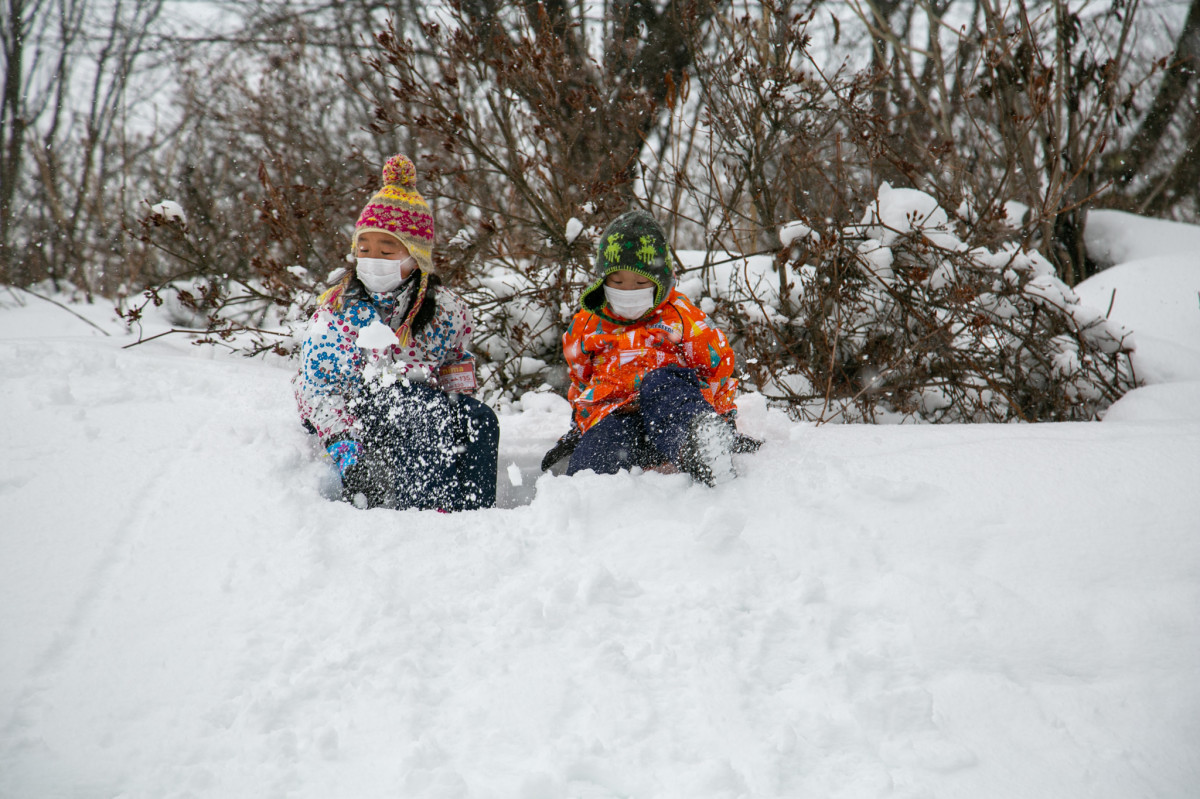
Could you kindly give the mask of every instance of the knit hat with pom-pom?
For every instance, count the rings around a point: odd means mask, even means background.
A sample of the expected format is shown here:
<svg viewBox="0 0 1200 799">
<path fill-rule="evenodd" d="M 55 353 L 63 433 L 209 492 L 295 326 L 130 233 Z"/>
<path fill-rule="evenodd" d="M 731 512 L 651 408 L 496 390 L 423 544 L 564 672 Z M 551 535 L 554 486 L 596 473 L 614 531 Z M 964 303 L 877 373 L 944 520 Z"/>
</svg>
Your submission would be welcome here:
<svg viewBox="0 0 1200 799">
<path fill-rule="evenodd" d="M 382 170 L 383 186 L 364 208 L 356 223 L 353 246 L 362 232 L 379 231 L 393 235 L 404 244 L 423 270 L 432 270 L 432 250 L 435 239 L 434 219 L 430 207 L 416 188 L 416 169 L 412 161 L 404 155 L 396 155 L 388 159 Z"/>
</svg>

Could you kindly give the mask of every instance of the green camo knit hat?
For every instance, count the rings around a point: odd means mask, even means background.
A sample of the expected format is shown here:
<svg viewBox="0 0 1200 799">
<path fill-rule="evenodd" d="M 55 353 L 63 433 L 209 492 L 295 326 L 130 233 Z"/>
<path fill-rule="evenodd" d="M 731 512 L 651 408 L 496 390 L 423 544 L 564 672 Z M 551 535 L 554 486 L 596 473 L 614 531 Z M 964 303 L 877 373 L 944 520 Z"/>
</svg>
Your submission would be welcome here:
<svg viewBox="0 0 1200 799">
<path fill-rule="evenodd" d="M 657 287 L 653 307 L 658 307 L 668 296 L 675 283 L 672 255 L 662 227 L 645 211 L 635 210 L 624 213 L 611 222 L 601 236 L 595 261 L 598 280 L 585 289 L 581 297 L 581 307 L 613 322 L 624 323 L 628 320 L 611 319 L 601 310 L 605 304 L 604 281 L 609 274 L 621 270 L 629 270 L 650 279 Z"/>
</svg>

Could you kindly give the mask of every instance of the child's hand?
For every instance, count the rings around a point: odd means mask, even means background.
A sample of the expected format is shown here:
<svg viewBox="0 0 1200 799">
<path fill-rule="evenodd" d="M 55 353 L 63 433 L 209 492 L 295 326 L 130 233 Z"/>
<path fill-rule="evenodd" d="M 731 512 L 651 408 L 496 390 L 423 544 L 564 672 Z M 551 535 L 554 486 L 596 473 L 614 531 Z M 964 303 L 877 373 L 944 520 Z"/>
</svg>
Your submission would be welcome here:
<svg viewBox="0 0 1200 799">
<path fill-rule="evenodd" d="M 629 333 L 604 334 L 596 333 L 585 336 L 582 341 L 582 350 L 593 358 L 614 350 L 621 350 L 632 346 L 628 343 Z M 644 329 L 641 345 L 648 348 L 671 348 L 679 346 L 683 339 L 682 334 L 675 330 L 662 327 L 649 327 Z"/>
<path fill-rule="evenodd" d="M 665 329 L 656 327 L 648 329 L 648 333 L 654 341 L 654 346 L 668 346 L 672 347 L 677 346 L 682 342 L 682 334 L 674 329 Z"/>
<path fill-rule="evenodd" d="M 328 445 L 327 451 L 337 469 L 340 477 L 345 477 L 348 469 L 358 463 L 362 453 L 362 446 L 360 442 L 348 439 L 342 439 Z"/>
</svg>

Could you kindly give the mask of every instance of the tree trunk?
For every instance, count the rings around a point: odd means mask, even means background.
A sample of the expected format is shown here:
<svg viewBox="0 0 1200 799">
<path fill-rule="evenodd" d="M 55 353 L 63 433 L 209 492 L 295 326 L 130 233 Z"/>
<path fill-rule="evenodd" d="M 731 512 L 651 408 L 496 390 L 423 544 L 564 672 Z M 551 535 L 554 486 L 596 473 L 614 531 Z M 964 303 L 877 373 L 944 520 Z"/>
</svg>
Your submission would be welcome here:
<svg viewBox="0 0 1200 799">
<path fill-rule="evenodd" d="M 24 117 L 21 89 L 23 78 L 24 42 L 31 14 L 24 0 L 8 0 L 6 19 L 0 28 L 5 66 L 4 80 L 0 100 L 0 278 L 7 282 L 20 283 L 24 277 L 16 274 L 17 268 L 10 243 L 16 193 L 20 178 L 27 121 Z"/>
<path fill-rule="evenodd" d="M 1112 176 L 1122 185 L 1126 185 L 1143 171 L 1157 150 L 1167 132 L 1180 104 L 1200 69 L 1200 0 L 1193 0 L 1178 39 L 1172 60 L 1159 86 L 1153 102 L 1128 148 L 1119 160 Z"/>
</svg>

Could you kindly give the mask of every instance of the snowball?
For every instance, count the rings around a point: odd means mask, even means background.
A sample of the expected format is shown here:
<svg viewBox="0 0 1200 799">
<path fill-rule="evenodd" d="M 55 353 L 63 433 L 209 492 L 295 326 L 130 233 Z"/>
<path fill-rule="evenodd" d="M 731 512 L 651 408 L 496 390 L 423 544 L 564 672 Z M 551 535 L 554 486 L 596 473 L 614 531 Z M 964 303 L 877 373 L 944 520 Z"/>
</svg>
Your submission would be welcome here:
<svg viewBox="0 0 1200 799">
<path fill-rule="evenodd" d="M 565 236 L 568 244 L 573 243 L 584 229 L 584 224 L 578 219 L 573 217 L 567 221 L 565 232 Z"/>
<path fill-rule="evenodd" d="M 378 350 L 384 350 L 398 343 L 397 337 L 392 329 L 376 319 L 364 328 L 359 331 L 356 342 L 358 347 L 365 349 Z"/>
<path fill-rule="evenodd" d="M 390 386 L 397 382 L 399 378 L 395 372 L 376 363 L 372 362 L 364 365 L 362 372 L 362 378 L 365 383 L 378 383 L 384 387 Z M 406 380 L 405 385 L 408 384 Z"/>
<path fill-rule="evenodd" d="M 510 484 L 515 487 L 523 486 L 523 477 L 520 469 L 516 463 L 512 461 L 507 468 L 507 474 Z"/>
</svg>

